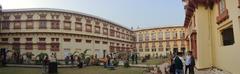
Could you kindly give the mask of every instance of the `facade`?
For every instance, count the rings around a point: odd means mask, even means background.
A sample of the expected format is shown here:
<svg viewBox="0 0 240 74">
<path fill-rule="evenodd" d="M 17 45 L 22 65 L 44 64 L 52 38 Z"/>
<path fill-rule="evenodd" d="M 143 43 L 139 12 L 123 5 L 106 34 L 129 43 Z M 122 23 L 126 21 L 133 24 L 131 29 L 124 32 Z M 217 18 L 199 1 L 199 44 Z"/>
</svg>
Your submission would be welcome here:
<svg viewBox="0 0 240 74">
<path fill-rule="evenodd" d="M 184 0 L 185 4 L 186 16 L 184 26 L 186 29 L 186 38 L 193 53 L 196 59 L 196 67 L 199 69 L 203 69 L 210 68 L 214 67 L 229 72 L 233 74 L 240 74 L 240 70 L 239 72 L 240 66 L 240 59 L 237 57 L 240 51 L 239 49 L 240 47 L 240 0 Z"/>
<path fill-rule="evenodd" d="M 168 27 L 154 28 L 142 29 L 136 30 L 134 31 L 136 39 L 136 46 L 137 52 L 141 55 L 139 56 L 144 56 L 149 55 L 154 57 L 155 56 L 165 56 L 170 53 L 170 51 L 174 53 L 179 52 L 183 52 L 187 51 L 187 45 L 184 37 L 185 33 L 185 30 L 183 26 L 171 26 L 173 27 Z"/>
<path fill-rule="evenodd" d="M 127 28 L 110 21 L 104 19 L 99 17 L 95 16 L 74 11 L 58 9 L 40 8 L 42 9 L 35 8 L 33 9 L 3 9 L 0 18 L 1 18 L 0 39 L 0 48 L 5 48 L 12 51 L 18 51 L 22 54 L 29 52 L 31 52 L 36 55 L 40 53 L 46 53 L 50 55 L 51 53 L 56 52 L 58 59 L 64 59 L 64 57 L 72 53 L 76 52 L 80 53 L 87 49 L 91 50 L 87 53 L 93 55 L 97 54 L 99 58 L 103 56 L 103 52 L 109 53 L 114 52 L 131 52 L 133 49 L 133 43 L 134 39 L 133 35 L 133 31 Z"/>
</svg>

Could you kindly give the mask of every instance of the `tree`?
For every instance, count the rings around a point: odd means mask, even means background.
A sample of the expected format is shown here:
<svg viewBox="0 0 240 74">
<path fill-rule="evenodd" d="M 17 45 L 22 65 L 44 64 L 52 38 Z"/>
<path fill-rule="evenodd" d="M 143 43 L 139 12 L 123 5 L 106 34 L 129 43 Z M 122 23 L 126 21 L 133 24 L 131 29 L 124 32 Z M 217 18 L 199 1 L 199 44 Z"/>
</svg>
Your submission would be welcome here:
<svg viewBox="0 0 240 74">
<path fill-rule="evenodd" d="M 41 64 L 44 59 L 45 56 L 49 56 L 48 55 L 47 53 L 41 53 L 39 54 L 35 57 L 39 57 L 39 60 L 37 60 L 36 64 Z"/>
</svg>

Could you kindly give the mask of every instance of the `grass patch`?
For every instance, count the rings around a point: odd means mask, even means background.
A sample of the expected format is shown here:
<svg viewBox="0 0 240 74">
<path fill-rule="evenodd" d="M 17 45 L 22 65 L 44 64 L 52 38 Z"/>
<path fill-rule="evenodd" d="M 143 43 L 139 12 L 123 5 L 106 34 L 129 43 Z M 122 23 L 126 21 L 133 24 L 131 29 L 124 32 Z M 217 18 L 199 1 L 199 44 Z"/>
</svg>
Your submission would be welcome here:
<svg viewBox="0 0 240 74">
<path fill-rule="evenodd" d="M 103 68 L 103 66 L 88 66 L 90 67 L 80 68 L 82 69 L 74 68 L 58 68 L 58 72 L 60 72 L 57 74 L 142 74 L 144 69 L 145 68 L 132 68 L 134 67 L 127 68 L 121 67 L 117 67 L 116 70 L 110 70 L 106 68 Z M 29 68 L 13 67 L 2 67 L 4 68 L 0 68 L 0 74 L 42 74 L 42 72 L 40 71 L 43 71 L 39 68 Z"/>
</svg>

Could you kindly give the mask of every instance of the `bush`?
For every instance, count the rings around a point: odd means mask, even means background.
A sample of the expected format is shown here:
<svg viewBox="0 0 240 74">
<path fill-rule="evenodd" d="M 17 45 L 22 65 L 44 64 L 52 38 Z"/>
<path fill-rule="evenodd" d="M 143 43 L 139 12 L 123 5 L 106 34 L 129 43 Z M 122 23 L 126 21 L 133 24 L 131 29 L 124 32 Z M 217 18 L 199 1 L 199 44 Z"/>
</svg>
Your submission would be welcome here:
<svg viewBox="0 0 240 74">
<path fill-rule="evenodd" d="M 125 63 L 124 61 L 124 67 L 127 67 L 125 68 L 130 67 L 129 62 L 130 61 L 126 61 Z"/>
<path fill-rule="evenodd" d="M 113 66 L 116 66 L 117 67 L 119 63 L 119 61 L 115 60 L 113 62 Z"/>
</svg>

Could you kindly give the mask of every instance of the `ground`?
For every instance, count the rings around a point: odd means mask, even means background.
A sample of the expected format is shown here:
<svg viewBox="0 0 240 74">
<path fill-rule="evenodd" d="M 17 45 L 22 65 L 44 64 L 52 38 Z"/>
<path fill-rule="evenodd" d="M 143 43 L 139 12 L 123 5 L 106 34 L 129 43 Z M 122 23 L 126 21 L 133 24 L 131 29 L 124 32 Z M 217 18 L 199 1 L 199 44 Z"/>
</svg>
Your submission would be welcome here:
<svg viewBox="0 0 240 74">
<path fill-rule="evenodd" d="M 167 59 L 161 59 L 159 58 L 157 59 L 153 58 L 155 59 L 150 59 L 143 63 L 142 64 L 139 60 L 140 63 L 139 64 L 152 65 L 160 65 L 167 61 Z"/>
<path fill-rule="evenodd" d="M 131 68 L 117 67 L 116 70 L 111 70 L 104 68 L 101 66 L 89 66 L 91 67 L 80 68 L 82 69 L 74 68 L 59 68 L 59 74 L 142 74 L 144 70 L 144 68 Z M 14 67 L 4 67 L 0 68 L 0 74 L 42 74 L 42 72 L 41 68 L 30 68 Z"/>
</svg>

